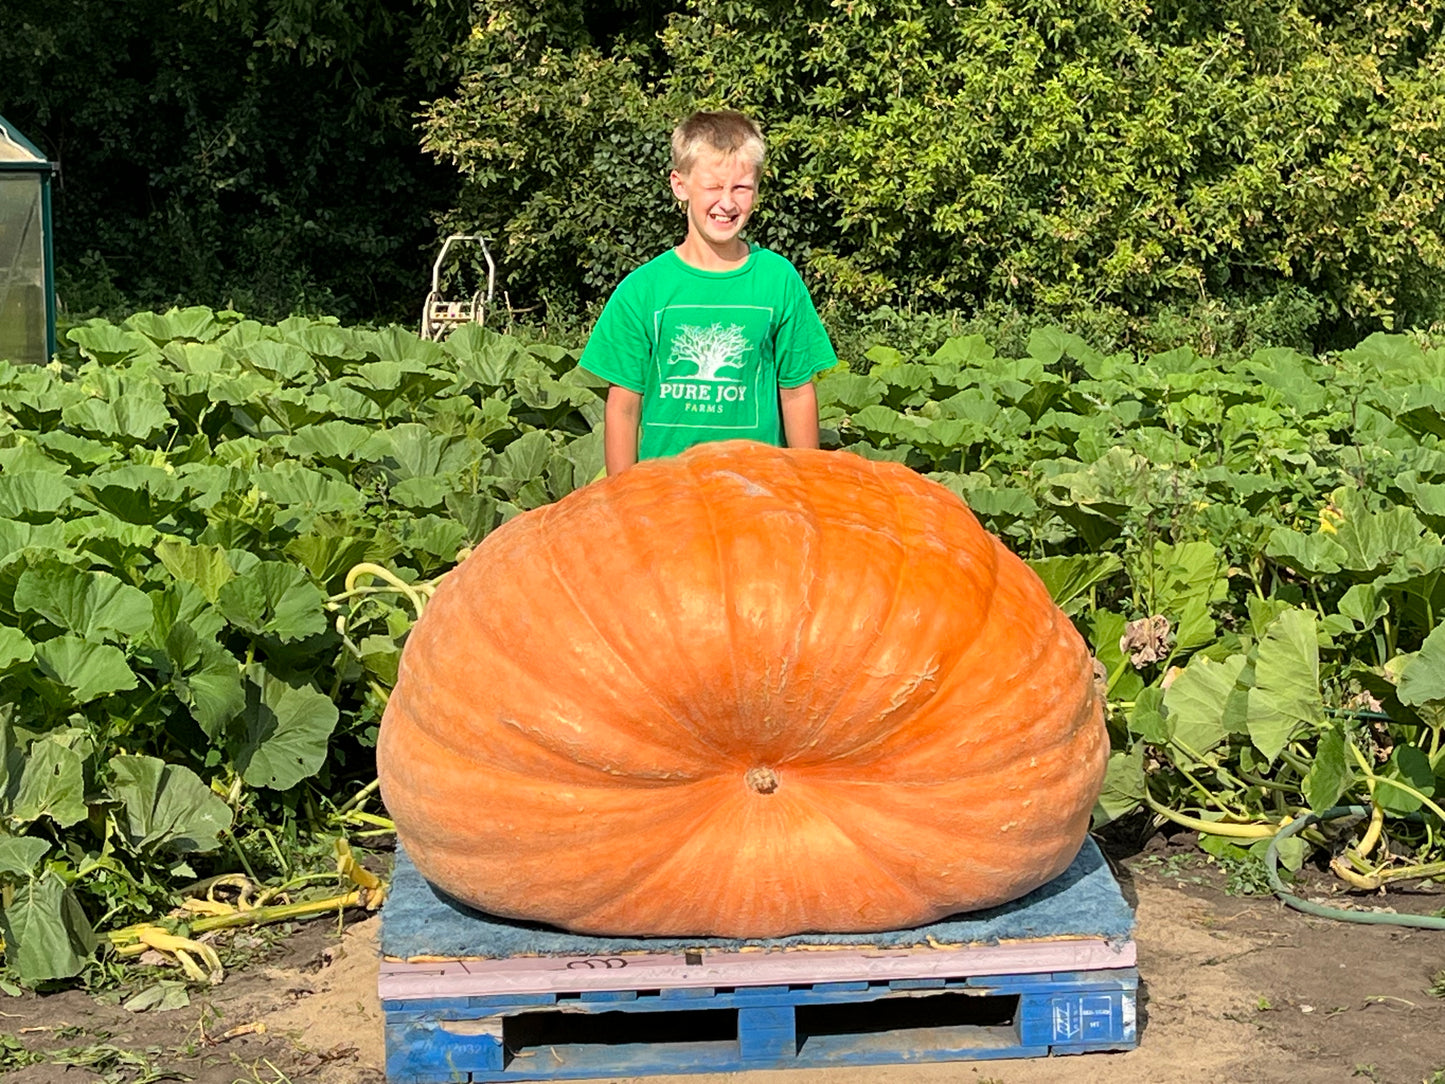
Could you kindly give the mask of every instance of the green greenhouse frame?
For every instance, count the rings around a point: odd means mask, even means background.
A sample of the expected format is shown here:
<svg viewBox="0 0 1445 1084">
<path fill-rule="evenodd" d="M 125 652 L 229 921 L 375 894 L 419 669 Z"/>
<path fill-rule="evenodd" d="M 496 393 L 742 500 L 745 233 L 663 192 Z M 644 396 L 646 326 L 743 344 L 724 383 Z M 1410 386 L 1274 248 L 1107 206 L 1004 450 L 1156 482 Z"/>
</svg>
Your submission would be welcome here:
<svg viewBox="0 0 1445 1084">
<path fill-rule="evenodd" d="M 56 310 L 53 262 L 51 184 L 54 165 L 10 123 L 0 115 L 0 361 L 46 364 L 56 352 Z"/>
</svg>

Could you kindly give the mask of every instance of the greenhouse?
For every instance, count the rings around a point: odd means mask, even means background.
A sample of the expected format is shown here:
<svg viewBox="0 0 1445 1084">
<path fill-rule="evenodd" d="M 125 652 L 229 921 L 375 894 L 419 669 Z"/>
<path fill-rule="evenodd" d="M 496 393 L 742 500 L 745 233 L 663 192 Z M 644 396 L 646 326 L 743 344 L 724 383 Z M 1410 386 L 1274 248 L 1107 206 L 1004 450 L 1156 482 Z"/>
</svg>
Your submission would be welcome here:
<svg viewBox="0 0 1445 1084">
<path fill-rule="evenodd" d="M 0 116 L 0 360 L 45 364 L 55 351 L 55 312 L 51 242 L 50 182 L 53 165 L 9 123 Z"/>
</svg>

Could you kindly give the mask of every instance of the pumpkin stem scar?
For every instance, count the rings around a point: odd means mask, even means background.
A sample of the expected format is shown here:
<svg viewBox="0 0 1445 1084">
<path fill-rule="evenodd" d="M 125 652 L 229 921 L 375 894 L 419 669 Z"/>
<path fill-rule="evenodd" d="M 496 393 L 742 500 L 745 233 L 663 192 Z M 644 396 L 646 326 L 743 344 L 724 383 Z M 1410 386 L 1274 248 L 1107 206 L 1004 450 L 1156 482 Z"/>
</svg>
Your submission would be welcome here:
<svg viewBox="0 0 1445 1084">
<path fill-rule="evenodd" d="M 760 794 L 771 794 L 779 788 L 779 780 L 775 771 L 767 767 L 756 767 L 749 770 L 745 775 L 745 783 L 750 790 Z"/>
</svg>

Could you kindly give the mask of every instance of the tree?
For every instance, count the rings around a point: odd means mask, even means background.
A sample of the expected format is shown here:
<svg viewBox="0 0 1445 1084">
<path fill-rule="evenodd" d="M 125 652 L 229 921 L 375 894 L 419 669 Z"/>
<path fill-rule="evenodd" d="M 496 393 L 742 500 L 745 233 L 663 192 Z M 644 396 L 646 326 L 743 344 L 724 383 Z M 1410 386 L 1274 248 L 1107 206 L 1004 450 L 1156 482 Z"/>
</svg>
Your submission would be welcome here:
<svg viewBox="0 0 1445 1084">
<path fill-rule="evenodd" d="M 163 305 L 176 300 L 236 304 L 259 315 L 282 315 L 296 308 L 324 309 L 352 317 L 402 315 L 420 303 L 438 216 L 454 199 L 454 173 L 419 153 L 412 117 L 418 102 L 450 86 L 453 49 L 470 27 L 465 0 L 369 0 L 344 6 L 309 0 L 191 0 L 180 5 L 144 0 L 118 5 L 96 0 L 8 0 L 0 17 L 0 109 L 60 164 L 55 213 L 62 298 L 74 307 Z"/>
<path fill-rule="evenodd" d="M 692 107 L 727 104 L 759 115 L 769 133 L 771 159 L 752 235 L 799 262 L 823 298 L 854 307 L 974 308 L 993 303 L 1051 314 L 1106 308 L 1128 313 L 1211 297 L 1246 303 L 1298 293 L 1351 320 L 1427 319 L 1438 312 L 1445 248 L 1445 178 L 1435 166 L 1445 147 L 1436 119 L 1445 106 L 1445 50 L 1436 6 L 1395 0 L 1360 10 L 1283 0 L 1176 5 L 1159 14 L 1140 0 L 859 0 L 850 3 L 694 0 L 665 20 L 660 57 L 622 35 L 604 42 L 575 18 L 562 30 L 542 16 L 557 6 L 525 0 L 481 0 L 459 89 L 429 104 L 424 123 L 426 146 L 463 171 L 459 217 L 500 236 L 515 293 L 594 303 L 628 270 L 681 233 L 664 185 L 667 131 Z"/>
</svg>

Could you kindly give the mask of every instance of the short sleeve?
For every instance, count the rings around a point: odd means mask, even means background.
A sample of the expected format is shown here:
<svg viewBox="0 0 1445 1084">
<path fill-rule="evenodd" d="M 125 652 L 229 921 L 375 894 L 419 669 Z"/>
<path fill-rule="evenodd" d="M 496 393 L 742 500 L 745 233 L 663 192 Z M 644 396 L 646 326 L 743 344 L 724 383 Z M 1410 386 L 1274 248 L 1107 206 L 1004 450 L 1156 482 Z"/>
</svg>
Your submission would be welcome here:
<svg viewBox="0 0 1445 1084">
<path fill-rule="evenodd" d="M 837 357 L 805 285 L 795 269 L 787 265 L 788 286 L 785 303 L 775 342 L 775 354 L 778 365 L 778 382 L 780 387 L 791 388 L 804 385 L 817 373 L 834 365 Z"/>
<path fill-rule="evenodd" d="M 647 325 L 642 315 L 639 293 L 636 282 L 630 276 L 621 282 L 606 304 L 589 337 L 579 361 L 580 367 L 609 382 L 640 394 L 644 391 L 646 364 L 652 350 Z"/>
</svg>

